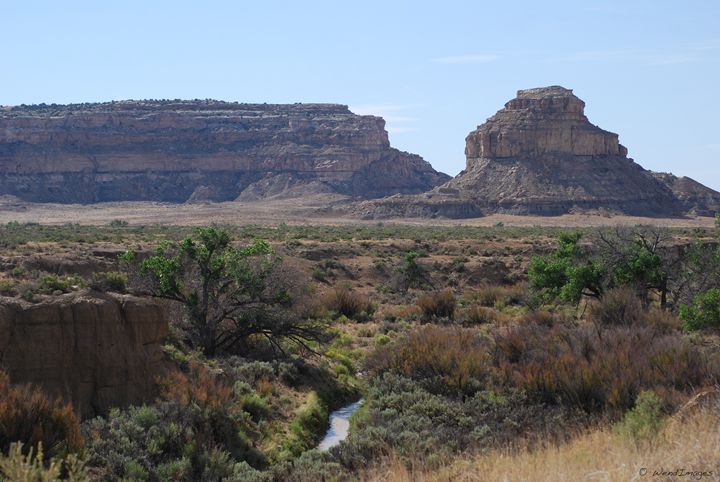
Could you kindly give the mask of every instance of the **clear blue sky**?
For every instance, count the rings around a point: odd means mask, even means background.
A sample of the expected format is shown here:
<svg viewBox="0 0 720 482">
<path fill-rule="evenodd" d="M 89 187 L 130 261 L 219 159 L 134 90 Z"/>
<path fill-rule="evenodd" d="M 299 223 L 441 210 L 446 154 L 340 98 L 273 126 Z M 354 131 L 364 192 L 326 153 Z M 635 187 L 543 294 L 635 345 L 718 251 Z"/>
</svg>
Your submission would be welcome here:
<svg viewBox="0 0 720 482">
<path fill-rule="evenodd" d="M 331 102 L 349 104 L 355 112 L 382 115 L 387 119 L 392 145 L 424 156 L 438 169 L 454 175 L 464 167 L 464 137 L 498 110 L 518 89 L 557 84 L 573 89 L 587 104 L 586 112 L 592 122 L 618 134 L 632 157 L 646 168 L 690 176 L 720 190 L 720 4 L 717 0 L 653 1 L 372 1 L 133 1 L 63 1 L 3 0 L 0 6 L 0 104 L 58 103 L 148 98 L 210 98 L 246 102 Z"/>
</svg>

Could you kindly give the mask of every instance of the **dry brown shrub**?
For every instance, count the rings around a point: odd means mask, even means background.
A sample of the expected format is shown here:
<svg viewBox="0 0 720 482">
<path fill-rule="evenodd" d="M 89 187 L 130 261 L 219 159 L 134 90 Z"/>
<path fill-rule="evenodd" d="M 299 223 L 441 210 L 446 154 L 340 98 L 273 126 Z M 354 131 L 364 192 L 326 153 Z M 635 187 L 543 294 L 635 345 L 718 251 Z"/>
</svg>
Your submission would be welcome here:
<svg viewBox="0 0 720 482">
<path fill-rule="evenodd" d="M 686 393 L 697 387 L 715 383 L 718 375 L 718 369 L 707 361 L 702 353 L 687 341 L 674 334 L 664 334 L 646 326 L 610 327 L 600 330 L 593 326 L 556 326 L 551 328 L 535 325 L 523 324 L 496 336 L 495 362 L 501 376 L 508 385 L 522 389 L 548 403 L 560 403 L 593 412 L 607 411 L 619 413 L 632 407 L 641 390 L 655 390 L 669 403 L 677 401 L 680 393 Z"/>
<path fill-rule="evenodd" d="M 476 303 L 463 309 L 459 316 L 459 320 L 469 325 L 476 325 L 490 323 L 504 324 L 510 321 L 511 317 L 492 308 L 477 305 Z"/>
<path fill-rule="evenodd" d="M 423 318 L 427 320 L 431 320 L 437 318 L 441 318 L 454 319 L 456 304 L 456 299 L 451 289 L 448 288 L 442 291 L 438 291 L 430 293 L 426 293 L 419 296 L 416 303 L 422 312 Z"/>
<path fill-rule="evenodd" d="M 328 310 L 332 311 L 351 319 L 367 319 L 373 314 L 376 308 L 370 301 L 368 297 L 352 289 L 348 286 L 343 285 L 335 288 L 326 294 L 325 299 L 325 305 Z"/>
<path fill-rule="evenodd" d="M 80 450 L 84 444 L 81 433 L 79 419 L 69 404 L 64 403 L 58 399 L 51 399 L 38 388 L 29 384 L 15 386 L 11 386 L 9 378 L 6 373 L 0 371 L 0 451 L 4 453 L 9 449 L 11 443 L 22 442 L 27 448 L 36 447 L 38 443 L 42 443 L 45 453 L 49 456 L 59 455 Z"/>
<path fill-rule="evenodd" d="M 430 389 L 437 392 L 460 393 L 468 391 L 473 384 L 486 378 L 491 360 L 487 344 L 475 331 L 457 327 L 447 327 L 432 325 L 426 325 L 408 333 L 391 345 L 375 351 L 368 359 L 368 368 L 376 376 L 387 371 L 391 371 L 422 382 Z"/>
<path fill-rule="evenodd" d="M 515 305 L 523 303 L 526 297 L 527 289 L 526 283 L 518 283 L 514 285 L 493 285 L 485 284 L 476 289 L 468 291 L 462 298 L 472 303 L 476 303 L 486 307 L 501 307 L 507 305 Z"/>
<path fill-rule="evenodd" d="M 618 287 L 610 290 L 604 294 L 600 300 L 591 306 L 589 316 L 590 320 L 599 325 L 607 326 L 608 325 L 619 326 L 636 324 L 644 320 L 644 311 L 640 300 L 633 289 L 628 287 Z"/>
<path fill-rule="evenodd" d="M 557 316 L 553 313 L 547 310 L 541 309 L 529 311 L 524 317 L 524 321 L 534 324 L 547 327 L 551 327 L 555 325 L 559 320 Z"/>
<path fill-rule="evenodd" d="M 178 371 L 172 373 L 158 382 L 161 388 L 160 393 L 161 400 L 171 401 L 183 406 L 195 403 L 202 407 L 217 408 L 227 407 L 232 401 L 233 395 L 232 386 L 206 366 L 197 362 L 190 362 L 188 366 L 188 374 Z"/>
</svg>

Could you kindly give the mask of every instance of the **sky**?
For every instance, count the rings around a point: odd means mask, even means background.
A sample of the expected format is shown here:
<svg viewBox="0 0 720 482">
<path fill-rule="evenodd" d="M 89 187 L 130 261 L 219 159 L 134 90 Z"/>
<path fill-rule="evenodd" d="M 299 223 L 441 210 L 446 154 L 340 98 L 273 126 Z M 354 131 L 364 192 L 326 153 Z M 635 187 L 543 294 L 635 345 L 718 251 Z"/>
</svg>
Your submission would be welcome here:
<svg viewBox="0 0 720 482">
<path fill-rule="evenodd" d="M 354 113 L 380 115 L 386 119 L 392 146 L 424 156 L 438 170 L 454 175 L 464 168 L 465 136 L 502 107 L 520 89 L 551 85 L 564 85 L 586 102 L 586 114 L 592 123 L 617 134 L 633 159 L 648 169 L 687 175 L 720 191 L 720 4 L 717 0 L 587 1 L 437 1 L 371 0 L 355 1 L 181 1 L 72 1 L 0 0 L 0 105 L 85 102 L 131 99 L 211 98 L 230 101 L 279 103 L 320 102 L 348 104 Z"/>
</svg>

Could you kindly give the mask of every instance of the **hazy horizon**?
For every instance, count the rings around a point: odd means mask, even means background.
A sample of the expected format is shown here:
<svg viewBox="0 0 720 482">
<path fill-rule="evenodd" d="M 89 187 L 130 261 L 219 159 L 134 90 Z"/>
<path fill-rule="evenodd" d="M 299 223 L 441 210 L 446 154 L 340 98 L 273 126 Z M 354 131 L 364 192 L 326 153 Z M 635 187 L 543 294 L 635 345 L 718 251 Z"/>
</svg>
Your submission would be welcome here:
<svg viewBox="0 0 720 482">
<path fill-rule="evenodd" d="M 521 89 L 561 84 L 586 102 L 586 114 L 592 123 L 618 134 L 630 157 L 647 169 L 687 176 L 720 190 L 720 139 L 716 118 L 720 100 L 713 93 L 720 78 L 720 35 L 717 31 L 720 5 L 702 1 L 678 3 L 668 1 L 604 2 L 513 2 L 504 5 L 452 0 L 441 5 L 401 1 L 386 4 L 375 0 L 347 6 L 323 0 L 301 4 L 286 1 L 240 4 L 233 2 L 127 2 L 115 5 L 84 2 L 27 1 L 4 4 L 0 38 L 5 72 L 0 78 L 0 105 L 91 102 L 131 99 L 215 99 L 228 101 L 270 103 L 317 102 L 347 104 L 354 113 L 379 115 L 385 118 L 392 146 L 423 156 L 438 170 L 454 175 L 464 168 L 464 137 L 499 109 Z"/>
</svg>

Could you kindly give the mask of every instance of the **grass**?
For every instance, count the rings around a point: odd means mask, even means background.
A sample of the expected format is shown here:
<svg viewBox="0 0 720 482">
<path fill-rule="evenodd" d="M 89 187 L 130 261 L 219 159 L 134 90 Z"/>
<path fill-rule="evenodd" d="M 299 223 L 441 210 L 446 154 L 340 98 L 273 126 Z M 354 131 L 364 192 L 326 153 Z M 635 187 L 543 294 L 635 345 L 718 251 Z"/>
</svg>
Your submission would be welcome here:
<svg viewBox="0 0 720 482">
<path fill-rule="evenodd" d="M 583 480 L 616 482 L 635 480 L 716 480 L 720 471 L 720 419 L 717 412 L 701 411 L 681 423 L 671 423 L 651 442 L 639 445 L 608 427 L 580 434 L 569 443 L 560 446 L 546 445 L 538 449 L 500 450 L 474 457 L 449 460 L 443 468 L 435 471 L 426 471 L 419 467 L 408 467 L 398 459 L 392 458 L 386 460 L 384 465 L 366 474 L 363 480 L 374 481 L 419 482 L 456 482 L 481 480 L 517 482 L 566 482 Z M 670 475 L 653 475 L 657 472 L 673 472 L 679 470 L 698 473 L 694 476 L 674 477 Z"/>
</svg>

